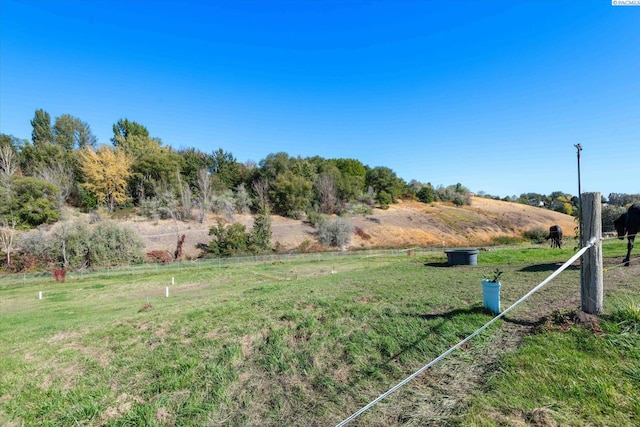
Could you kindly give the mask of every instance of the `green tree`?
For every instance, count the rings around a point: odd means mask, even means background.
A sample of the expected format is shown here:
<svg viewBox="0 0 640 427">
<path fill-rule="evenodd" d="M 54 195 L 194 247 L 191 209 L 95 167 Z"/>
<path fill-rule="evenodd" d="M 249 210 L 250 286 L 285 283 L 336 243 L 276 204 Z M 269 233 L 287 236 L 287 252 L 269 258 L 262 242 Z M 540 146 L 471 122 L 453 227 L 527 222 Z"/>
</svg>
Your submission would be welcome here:
<svg viewBox="0 0 640 427">
<path fill-rule="evenodd" d="M 8 220 L 16 219 L 18 226 L 36 227 L 42 224 L 56 222 L 61 215 L 57 209 L 57 200 L 59 196 L 59 188 L 54 185 L 32 177 L 27 177 L 14 175 L 10 179 L 10 191 L 7 197 L 0 198 L 0 216 Z"/>
<path fill-rule="evenodd" d="M 164 183 L 173 188 L 178 189 L 178 173 L 180 173 L 182 166 L 182 158 L 169 147 L 163 147 L 158 145 L 150 144 L 137 158 L 133 154 L 131 170 L 132 174 L 129 180 L 129 188 L 131 193 L 135 195 L 136 202 L 140 200 L 143 196 L 155 196 L 154 186 L 159 183 Z"/>
<path fill-rule="evenodd" d="M 53 127 L 53 134 L 55 143 L 67 151 L 72 151 L 75 149 L 81 149 L 87 146 L 95 147 L 97 142 L 96 138 L 92 133 L 89 125 L 78 118 L 68 114 L 63 114 L 55 119 Z"/>
<path fill-rule="evenodd" d="M 610 205 L 602 206 L 601 212 L 602 230 L 604 232 L 613 232 L 617 230 L 615 230 L 614 221 L 627 211 L 627 208 L 620 206 Z"/>
<path fill-rule="evenodd" d="M 212 172 L 218 175 L 219 178 L 224 184 L 227 189 L 232 189 L 237 187 L 242 181 L 242 165 L 238 163 L 232 154 L 220 148 L 212 153 L 211 157 L 213 165 Z"/>
<path fill-rule="evenodd" d="M 147 128 L 139 123 L 125 119 L 120 119 L 113 127 L 113 136 L 111 140 L 114 146 L 122 150 L 131 160 L 131 174 L 128 179 L 128 192 L 134 197 L 134 202 L 139 204 L 148 197 L 156 196 L 155 188 L 159 185 L 171 187 L 176 193 L 180 191 L 177 174 L 181 173 L 184 160 L 182 156 L 169 147 L 165 147 L 159 139 L 150 137 Z"/>
<path fill-rule="evenodd" d="M 210 155 L 194 148 L 177 150 L 177 154 L 182 158 L 182 174 L 185 178 L 187 182 L 192 188 L 196 187 L 200 175 L 200 171 L 204 169 L 208 175 L 214 171 L 213 161 Z"/>
<path fill-rule="evenodd" d="M 267 157 L 259 162 L 259 176 L 255 177 L 255 179 L 264 178 L 270 182 L 276 179 L 276 177 L 290 170 L 290 165 L 292 160 L 287 153 L 281 152 L 268 154 Z"/>
<path fill-rule="evenodd" d="M 41 109 L 35 111 L 34 117 L 31 121 L 32 129 L 32 142 L 25 144 L 21 151 L 21 167 L 24 172 L 29 175 L 36 175 L 37 172 L 47 165 L 63 164 L 67 165 L 71 162 L 70 154 L 61 146 L 57 144 L 49 113 Z"/>
<path fill-rule="evenodd" d="M 112 126 L 114 135 L 111 140 L 114 146 L 118 146 L 135 136 L 144 138 L 149 138 L 149 132 L 146 127 L 134 121 L 130 121 L 125 118 L 120 120 Z"/>
<path fill-rule="evenodd" d="M 425 186 L 424 184 L 417 193 L 417 196 L 418 200 L 424 203 L 431 203 L 435 201 L 435 190 L 431 184 L 427 183 Z"/>
<path fill-rule="evenodd" d="M 264 209 L 259 211 L 254 218 L 254 223 L 249 242 L 250 250 L 254 253 L 261 253 L 269 250 L 271 243 L 271 221 L 270 212 L 268 209 Z"/>
<path fill-rule="evenodd" d="M 54 142 L 54 136 L 49 113 L 42 109 L 35 110 L 34 118 L 31 121 L 32 129 L 32 143 L 37 146 L 41 144 Z"/>
<path fill-rule="evenodd" d="M 23 172 L 28 175 L 35 175 L 46 166 L 63 164 L 66 167 L 69 163 L 69 153 L 59 146 L 49 141 L 33 144 L 27 141 L 22 148 L 20 155 L 20 166 Z"/>
<path fill-rule="evenodd" d="M 341 159 L 333 159 L 331 162 L 335 164 L 341 174 L 336 180 L 337 196 L 339 200 L 346 201 L 351 201 L 356 199 L 362 195 L 365 189 L 365 184 L 366 168 L 360 161 L 353 159 Z"/>
<path fill-rule="evenodd" d="M 131 161 L 131 174 L 128 179 L 128 193 L 133 196 L 134 202 L 139 204 L 147 198 L 156 196 L 155 188 L 160 184 L 171 187 L 176 193 L 180 190 L 178 184 L 178 173 L 181 173 L 184 158 L 169 147 L 164 147 L 159 139 L 150 137 L 147 128 L 140 124 L 126 119 L 122 119 L 113 125 L 114 136 L 112 140 L 114 146 L 122 150 Z"/>
<path fill-rule="evenodd" d="M 380 190 L 376 195 L 375 199 L 378 204 L 379 204 L 381 209 L 388 209 L 391 203 L 392 204 L 393 203 L 393 199 L 392 195 L 388 193 L 384 190 Z"/>
<path fill-rule="evenodd" d="M 296 175 L 292 171 L 288 171 L 277 176 L 275 180 L 270 183 L 270 188 L 269 192 L 275 211 L 283 215 L 293 218 L 299 218 L 301 214 L 306 211 L 310 203 L 312 193 L 313 183 L 303 177 Z"/>
<path fill-rule="evenodd" d="M 396 203 L 398 199 L 401 195 L 404 187 L 406 185 L 389 167 L 376 167 L 367 171 L 365 179 L 365 185 L 372 187 L 375 193 L 378 194 L 382 192 L 386 193 L 391 199 L 391 203 Z M 384 199 L 388 198 L 385 194 Z"/>
</svg>

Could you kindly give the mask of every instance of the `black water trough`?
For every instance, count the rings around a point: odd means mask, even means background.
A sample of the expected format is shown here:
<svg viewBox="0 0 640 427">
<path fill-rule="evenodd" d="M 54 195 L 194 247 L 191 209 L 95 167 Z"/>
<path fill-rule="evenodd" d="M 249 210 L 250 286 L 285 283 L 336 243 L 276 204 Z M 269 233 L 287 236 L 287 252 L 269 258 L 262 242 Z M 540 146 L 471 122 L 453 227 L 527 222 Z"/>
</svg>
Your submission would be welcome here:
<svg viewBox="0 0 640 427">
<path fill-rule="evenodd" d="M 477 265 L 477 256 L 480 250 L 476 249 L 451 249 L 446 251 L 448 264 L 449 266 L 456 265 Z"/>
</svg>

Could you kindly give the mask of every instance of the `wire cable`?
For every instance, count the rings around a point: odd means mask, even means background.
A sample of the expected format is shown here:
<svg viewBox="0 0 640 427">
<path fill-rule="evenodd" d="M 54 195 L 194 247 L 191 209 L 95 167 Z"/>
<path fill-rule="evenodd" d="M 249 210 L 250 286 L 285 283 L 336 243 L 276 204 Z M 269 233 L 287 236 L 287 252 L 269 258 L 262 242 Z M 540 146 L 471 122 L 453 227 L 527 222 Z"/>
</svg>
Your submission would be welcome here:
<svg viewBox="0 0 640 427">
<path fill-rule="evenodd" d="M 587 246 L 585 246 L 542 282 L 502 312 L 454 346 L 449 349 L 396 385 L 347 418 L 335 426 L 340 427 L 344 426 L 357 417 L 391 394 L 396 391 L 426 370 L 447 356 L 485 330 L 494 323 L 523 302 L 536 292 L 543 287 L 582 256 L 583 253 L 593 246 L 598 239 L 594 238 L 588 242 Z"/>
</svg>

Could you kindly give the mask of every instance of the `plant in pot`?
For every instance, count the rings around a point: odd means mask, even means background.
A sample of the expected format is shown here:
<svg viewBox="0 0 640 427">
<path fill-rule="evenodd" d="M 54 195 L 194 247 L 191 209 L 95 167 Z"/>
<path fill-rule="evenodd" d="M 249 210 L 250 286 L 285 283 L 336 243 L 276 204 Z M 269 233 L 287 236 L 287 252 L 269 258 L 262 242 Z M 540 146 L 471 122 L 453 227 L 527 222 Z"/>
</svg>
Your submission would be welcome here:
<svg viewBox="0 0 640 427">
<path fill-rule="evenodd" d="M 483 296 L 483 306 L 495 313 L 500 313 L 500 292 L 501 284 L 499 280 L 503 273 L 498 267 L 489 275 L 485 275 L 482 280 Z"/>
<path fill-rule="evenodd" d="M 489 275 L 484 275 L 482 281 L 484 282 L 499 283 L 499 279 L 503 273 L 499 268 L 497 268 Z"/>
</svg>

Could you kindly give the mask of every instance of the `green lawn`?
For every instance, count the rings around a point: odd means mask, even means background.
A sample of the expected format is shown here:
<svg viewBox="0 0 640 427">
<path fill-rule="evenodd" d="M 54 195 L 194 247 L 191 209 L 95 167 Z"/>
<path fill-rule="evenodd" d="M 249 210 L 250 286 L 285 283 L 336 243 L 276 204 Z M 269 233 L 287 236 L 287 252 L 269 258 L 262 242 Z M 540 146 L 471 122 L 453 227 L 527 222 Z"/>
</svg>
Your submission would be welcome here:
<svg viewBox="0 0 640 427">
<path fill-rule="evenodd" d="M 296 426 L 335 425 L 493 318 L 482 306 L 481 277 L 499 267 L 502 271 L 502 308 L 517 300 L 573 254 L 572 249 L 552 250 L 542 247 L 519 247 L 479 253 L 479 265 L 448 267 L 441 251 L 370 255 L 322 256 L 279 261 L 191 264 L 70 275 L 66 283 L 57 283 L 48 275 L 3 277 L 0 286 L 0 425 L 227 425 Z M 510 344 L 512 332 L 558 309 L 573 310 L 579 307 L 579 269 L 572 268 L 473 341 L 353 421 L 352 425 L 514 425 L 544 416 L 563 425 L 626 425 L 639 418 L 640 364 L 638 329 L 633 326 L 633 311 L 622 320 L 608 316 L 629 308 L 638 289 L 638 267 L 612 268 L 614 259 L 624 256 L 623 242 L 607 241 L 604 256 L 612 258 L 605 276 L 605 315 L 600 334 L 582 328 L 548 328 L 526 337 L 522 345 Z"/>
</svg>

